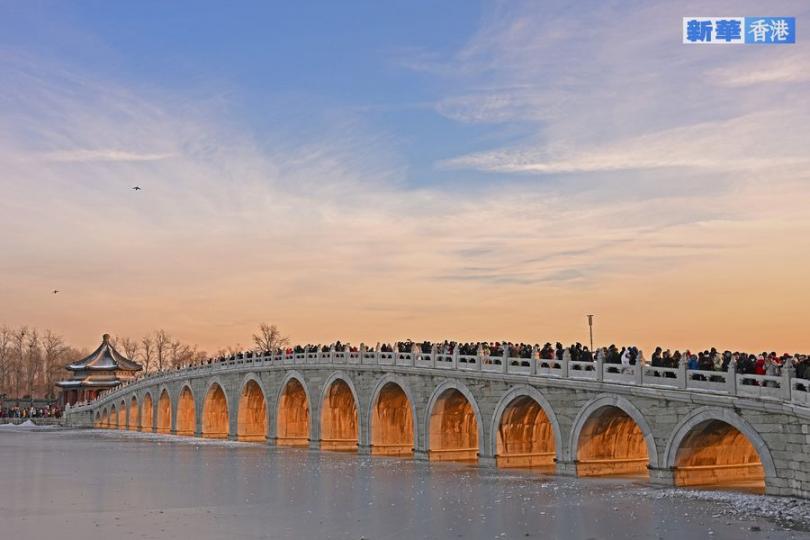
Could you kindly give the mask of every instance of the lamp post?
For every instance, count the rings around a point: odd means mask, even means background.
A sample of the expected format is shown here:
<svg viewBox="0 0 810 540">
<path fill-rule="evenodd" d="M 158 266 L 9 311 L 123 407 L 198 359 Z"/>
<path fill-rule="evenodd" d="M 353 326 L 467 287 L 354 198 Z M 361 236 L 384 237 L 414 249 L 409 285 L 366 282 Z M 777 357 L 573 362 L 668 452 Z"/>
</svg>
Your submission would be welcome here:
<svg viewBox="0 0 810 540">
<path fill-rule="evenodd" d="M 587 315 L 589 327 L 590 345 L 590 350 L 593 354 L 593 319 L 594 315 L 593 314 L 589 314 Z"/>
</svg>

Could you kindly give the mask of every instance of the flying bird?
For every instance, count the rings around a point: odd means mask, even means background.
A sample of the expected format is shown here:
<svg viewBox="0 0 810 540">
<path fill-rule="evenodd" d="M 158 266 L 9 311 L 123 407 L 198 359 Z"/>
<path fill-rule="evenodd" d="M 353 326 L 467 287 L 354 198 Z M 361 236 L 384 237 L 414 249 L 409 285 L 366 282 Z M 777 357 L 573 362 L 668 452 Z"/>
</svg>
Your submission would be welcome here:
<svg viewBox="0 0 810 540">
<path fill-rule="evenodd" d="M 142 188 L 138 185 L 135 186 L 131 188 L 136 191 L 142 190 Z"/>
<path fill-rule="evenodd" d="M 60 292 L 60 291 L 55 289 L 51 292 L 54 294 L 56 294 Z"/>
</svg>

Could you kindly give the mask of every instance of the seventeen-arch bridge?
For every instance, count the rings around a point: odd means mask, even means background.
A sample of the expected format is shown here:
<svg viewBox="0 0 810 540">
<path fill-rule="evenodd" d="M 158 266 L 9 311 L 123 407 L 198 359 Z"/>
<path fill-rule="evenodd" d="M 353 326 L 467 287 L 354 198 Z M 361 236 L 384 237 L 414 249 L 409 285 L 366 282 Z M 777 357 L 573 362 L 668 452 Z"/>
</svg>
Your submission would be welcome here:
<svg viewBox="0 0 810 540">
<path fill-rule="evenodd" d="M 66 409 L 67 424 L 270 443 L 276 445 L 412 457 L 416 459 L 478 463 L 483 466 L 528 467 L 564 475 L 644 475 L 654 484 L 687 486 L 724 485 L 764 491 L 771 494 L 810 497 L 810 381 L 793 378 L 788 370 L 780 377 L 696 371 L 645 366 L 622 367 L 601 362 L 579 362 L 498 357 L 447 355 L 435 353 L 342 352 L 330 351 L 239 358 L 155 374 L 107 392 L 94 401 Z"/>
</svg>

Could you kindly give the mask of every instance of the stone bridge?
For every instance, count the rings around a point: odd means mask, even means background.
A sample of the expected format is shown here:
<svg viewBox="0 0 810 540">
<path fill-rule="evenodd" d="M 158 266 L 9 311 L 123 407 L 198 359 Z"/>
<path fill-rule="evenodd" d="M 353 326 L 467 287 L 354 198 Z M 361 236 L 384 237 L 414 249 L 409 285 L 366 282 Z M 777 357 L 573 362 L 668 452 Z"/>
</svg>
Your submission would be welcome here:
<svg viewBox="0 0 810 540">
<path fill-rule="evenodd" d="M 715 485 L 752 489 L 780 495 L 810 497 L 810 381 L 793 378 L 788 370 L 780 377 L 701 371 L 606 364 L 599 358 L 593 363 L 501 357 L 461 356 L 457 354 L 362 352 L 316 352 L 240 358 L 154 374 L 106 393 L 94 401 L 66 409 L 67 425 L 132 430 L 201 437 L 262 441 L 274 445 L 411 457 L 424 460 L 477 462 L 480 466 L 529 467 L 565 475 L 639 475 L 658 485 L 700 486 Z"/>
</svg>

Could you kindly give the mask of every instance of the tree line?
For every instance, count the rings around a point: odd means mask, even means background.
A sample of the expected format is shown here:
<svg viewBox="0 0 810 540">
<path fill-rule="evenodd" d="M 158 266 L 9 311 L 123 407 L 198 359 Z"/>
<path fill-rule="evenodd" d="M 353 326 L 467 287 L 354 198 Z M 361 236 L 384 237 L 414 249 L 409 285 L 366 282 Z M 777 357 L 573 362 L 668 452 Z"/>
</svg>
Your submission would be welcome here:
<svg viewBox="0 0 810 540">
<path fill-rule="evenodd" d="M 84 352 L 66 344 L 63 337 L 49 330 L 42 331 L 24 326 L 15 328 L 0 326 L 0 395 L 17 398 L 41 397 L 54 398 L 56 393 L 55 383 L 68 375 L 65 365 L 82 357 Z"/>
<path fill-rule="evenodd" d="M 70 377 L 71 373 L 64 366 L 88 356 L 91 352 L 85 348 L 79 349 L 66 343 L 63 337 L 49 330 L 42 331 L 26 326 L 16 327 L 0 326 L 0 394 L 10 398 L 52 398 L 56 396 L 55 383 Z M 121 354 L 143 366 L 143 374 L 206 361 L 209 357 L 208 353 L 194 345 L 184 343 L 163 329 L 147 333 L 142 338 L 120 337 L 111 338 L 112 344 Z M 255 350 L 264 351 L 287 346 L 290 340 L 282 334 L 275 325 L 260 323 L 258 332 L 251 335 Z M 245 350 L 240 344 L 217 350 L 216 356 L 227 356 Z"/>
</svg>

